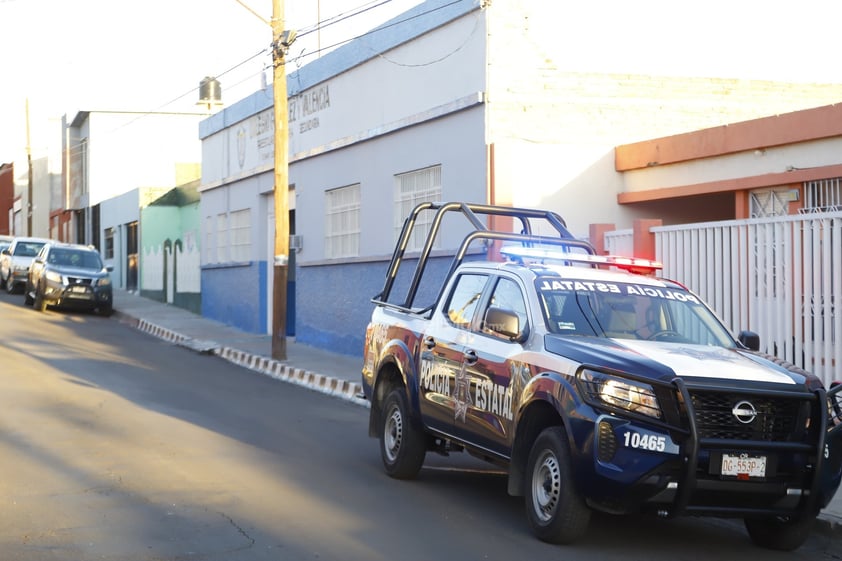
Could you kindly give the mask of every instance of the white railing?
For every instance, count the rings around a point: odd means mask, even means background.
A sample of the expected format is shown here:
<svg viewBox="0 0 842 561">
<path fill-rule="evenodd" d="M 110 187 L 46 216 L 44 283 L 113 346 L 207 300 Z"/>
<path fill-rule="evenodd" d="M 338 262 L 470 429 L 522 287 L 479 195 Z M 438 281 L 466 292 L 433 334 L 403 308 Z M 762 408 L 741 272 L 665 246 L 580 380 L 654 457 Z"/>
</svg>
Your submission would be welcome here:
<svg viewBox="0 0 842 561">
<path fill-rule="evenodd" d="M 842 211 L 822 214 L 796 215 L 770 218 L 705 223 L 651 228 L 656 240 L 656 256 L 664 265 L 663 276 L 680 282 L 704 298 L 734 334 L 745 328 L 756 332 L 761 336 L 761 350 L 815 373 L 825 384 L 842 378 L 842 314 L 834 314 L 835 295 L 842 297 Z"/>
<path fill-rule="evenodd" d="M 608 255 L 633 256 L 634 242 L 633 233 L 633 229 L 625 229 L 606 232 L 604 238 L 604 249 Z"/>
</svg>

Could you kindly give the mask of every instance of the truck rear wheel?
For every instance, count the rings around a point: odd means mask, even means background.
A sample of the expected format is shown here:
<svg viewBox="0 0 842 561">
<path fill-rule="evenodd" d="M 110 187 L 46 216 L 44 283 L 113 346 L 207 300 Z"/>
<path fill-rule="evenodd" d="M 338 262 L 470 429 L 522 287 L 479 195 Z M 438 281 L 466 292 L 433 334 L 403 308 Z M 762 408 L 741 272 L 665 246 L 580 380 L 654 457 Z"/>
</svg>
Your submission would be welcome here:
<svg viewBox="0 0 842 561">
<path fill-rule="evenodd" d="M 536 536 L 543 541 L 556 544 L 565 544 L 573 542 L 584 534 L 589 523 L 591 512 L 574 486 L 572 474 L 568 439 L 563 427 L 549 427 L 540 433 L 530 452 L 527 465 L 527 491 L 525 499 L 527 516 L 531 527 Z"/>
<path fill-rule="evenodd" d="M 754 544 L 764 548 L 783 551 L 793 551 L 802 545 L 808 537 L 816 519 L 816 514 L 796 518 L 783 517 L 767 518 L 746 518 L 744 522 L 749 535 Z"/>
<path fill-rule="evenodd" d="M 401 387 L 390 392 L 383 403 L 380 425 L 380 442 L 381 456 L 386 473 L 396 479 L 412 479 L 416 477 L 424 461 L 426 451 L 424 434 L 414 423 L 410 417 L 406 396 Z"/>
</svg>

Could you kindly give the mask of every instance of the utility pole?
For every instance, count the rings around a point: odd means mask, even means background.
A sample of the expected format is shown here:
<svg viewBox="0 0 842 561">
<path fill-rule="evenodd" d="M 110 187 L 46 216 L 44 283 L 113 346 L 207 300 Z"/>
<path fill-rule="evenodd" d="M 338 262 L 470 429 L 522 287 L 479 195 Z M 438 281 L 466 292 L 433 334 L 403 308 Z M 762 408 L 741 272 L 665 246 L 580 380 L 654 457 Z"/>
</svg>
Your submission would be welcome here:
<svg viewBox="0 0 842 561">
<path fill-rule="evenodd" d="M 273 292 L 272 347 L 272 359 L 283 360 L 287 359 L 286 338 L 287 289 L 289 252 L 289 208 L 288 147 L 289 143 L 288 124 L 288 107 L 285 62 L 285 55 L 295 37 L 295 33 L 284 30 L 283 0 L 273 0 L 273 13 L 271 22 L 272 36 L 274 115 L 274 200 L 275 222 Z"/>
<path fill-rule="evenodd" d="M 30 123 L 29 108 L 29 100 L 27 96 L 25 107 L 26 131 L 26 143 L 27 165 L 28 180 L 27 195 L 27 206 L 26 210 L 27 227 L 26 236 L 33 236 L 33 174 L 31 152 Z"/>
</svg>

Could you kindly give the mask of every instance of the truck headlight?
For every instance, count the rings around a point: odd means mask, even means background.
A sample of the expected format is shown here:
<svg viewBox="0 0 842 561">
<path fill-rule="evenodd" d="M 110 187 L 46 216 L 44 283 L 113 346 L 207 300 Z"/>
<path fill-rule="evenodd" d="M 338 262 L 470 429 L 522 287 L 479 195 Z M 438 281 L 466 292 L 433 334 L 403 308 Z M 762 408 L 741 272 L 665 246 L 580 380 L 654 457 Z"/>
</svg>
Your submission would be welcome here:
<svg viewBox="0 0 842 561">
<path fill-rule="evenodd" d="M 110 277 L 104 277 L 97 280 L 96 285 L 100 287 L 103 287 L 111 285 L 111 281 Z"/>
<path fill-rule="evenodd" d="M 47 271 L 45 277 L 46 275 L 47 280 L 55 283 L 62 284 L 63 284 L 62 277 L 61 275 L 53 271 Z"/>
<path fill-rule="evenodd" d="M 643 382 L 628 379 L 602 372 L 586 369 L 581 371 L 580 378 L 584 385 L 588 396 L 592 399 L 613 407 L 649 416 L 655 418 L 661 418 L 662 412 L 656 395 L 652 386 Z"/>
</svg>

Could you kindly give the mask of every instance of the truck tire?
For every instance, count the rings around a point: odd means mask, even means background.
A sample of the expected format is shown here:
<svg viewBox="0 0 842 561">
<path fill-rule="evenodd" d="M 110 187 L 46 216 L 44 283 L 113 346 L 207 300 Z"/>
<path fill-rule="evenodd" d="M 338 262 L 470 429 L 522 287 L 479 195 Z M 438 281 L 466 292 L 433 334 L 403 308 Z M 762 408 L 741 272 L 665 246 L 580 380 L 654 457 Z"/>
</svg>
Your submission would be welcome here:
<svg viewBox="0 0 842 561">
<path fill-rule="evenodd" d="M 816 514 L 796 518 L 786 517 L 764 518 L 746 518 L 744 522 L 749 535 L 753 543 L 757 546 L 769 549 L 783 551 L 792 551 L 801 546 L 808 538 L 816 518 Z"/>
<path fill-rule="evenodd" d="M 549 427 L 541 432 L 533 445 L 528 458 L 526 475 L 527 479 L 525 502 L 527 517 L 534 534 L 542 541 L 555 544 L 568 544 L 585 534 L 589 523 L 591 512 L 581 496 L 575 488 L 573 480 L 568 439 L 563 427 Z"/>
<path fill-rule="evenodd" d="M 426 451 L 424 434 L 410 418 L 406 395 L 401 387 L 389 393 L 383 404 L 380 422 L 380 442 L 381 456 L 386 473 L 390 476 L 397 479 L 412 479 L 416 477 L 424 461 Z"/>
<path fill-rule="evenodd" d="M 43 297 L 42 293 L 36 287 L 33 306 L 36 311 L 42 312 L 46 311 L 47 305 L 46 301 Z"/>
</svg>

